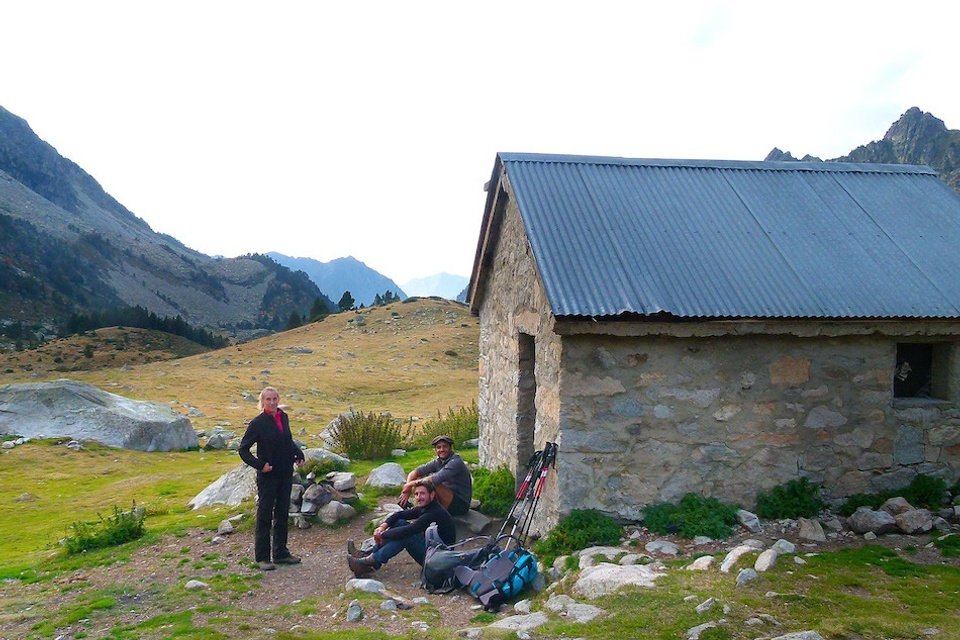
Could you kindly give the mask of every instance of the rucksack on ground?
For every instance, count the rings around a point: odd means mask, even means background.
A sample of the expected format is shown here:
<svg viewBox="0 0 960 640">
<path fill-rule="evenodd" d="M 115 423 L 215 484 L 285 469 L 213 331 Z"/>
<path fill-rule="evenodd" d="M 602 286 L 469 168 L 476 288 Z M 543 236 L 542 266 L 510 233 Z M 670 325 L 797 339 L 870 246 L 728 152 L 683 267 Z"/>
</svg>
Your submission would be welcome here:
<svg viewBox="0 0 960 640">
<path fill-rule="evenodd" d="M 448 593 L 462 586 L 455 576 L 455 570 L 459 567 L 474 569 L 481 567 L 490 555 L 490 538 L 485 536 L 467 539 L 452 545 L 444 544 L 437 533 L 435 524 L 431 524 L 424 536 L 427 543 L 423 566 L 421 572 L 421 587 L 432 593 Z"/>
<path fill-rule="evenodd" d="M 485 563 L 477 569 L 466 566 L 455 567 L 454 574 L 457 581 L 466 587 L 470 594 L 479 599 L 486 611 L 496 611 L 502 603 L 519 595 L 535 580 L 538 574 L 537 559 L 530 551 L 524 548 L 511 536 L 499 536 L 493 546 L 497 549 L 505 543 L 505 549 L 491 553 Z M 511 542 L 517 543 L 515 548 L 509 549 Z"/>
</svg>

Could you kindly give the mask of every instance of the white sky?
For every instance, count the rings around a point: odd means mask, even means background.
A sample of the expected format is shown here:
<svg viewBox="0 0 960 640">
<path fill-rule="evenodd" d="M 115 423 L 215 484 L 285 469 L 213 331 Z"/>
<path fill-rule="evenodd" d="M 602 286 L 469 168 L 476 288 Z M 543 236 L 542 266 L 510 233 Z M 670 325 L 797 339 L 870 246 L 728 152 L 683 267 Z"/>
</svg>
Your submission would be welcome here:
<svg viewBox="0 0 960 640">
<path fill-rule="evenodd" d="M 351 254 L 399 283 L 442 271 L 469 276 L 484 205 L 483 190 L 498 150 L 636 157 L 762 159 L 773 147 L 830 158 L 877 138 L 908 108 L 915 105 L 960 129 L 956 42 L 959 2 L 521 2 L 398 2 L 86 1 L 0 0 L 0 105 L 27 120 L 38 135 L 94 176 L 109 193 L 152 226 L 209 255 L 273 251 L 325 260 Z"/>
</svg>

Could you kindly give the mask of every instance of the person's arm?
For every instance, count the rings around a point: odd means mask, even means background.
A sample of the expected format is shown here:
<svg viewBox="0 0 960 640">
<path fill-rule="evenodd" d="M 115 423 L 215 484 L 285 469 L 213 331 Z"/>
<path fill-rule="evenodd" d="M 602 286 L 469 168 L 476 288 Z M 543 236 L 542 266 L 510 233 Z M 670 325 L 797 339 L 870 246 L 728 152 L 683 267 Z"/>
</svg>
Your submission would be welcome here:
<svg viewBox="0 0 960 640">
<path fill-rule="evenodd" d="M 257 433 L 258 429 L 252 420 L 246 430 L 241 440 L 238 450 L 239 455 L 244 463 L 262 472 L 270 472 L 269 464 L 254 456 L 250 450 L 252 446 L 258 442 Z"/>
<path fill-rule="evenodd" d="M 291 440 L 291 444 L 294 454 L 294 462 L 298 465 L 303 463 L 305 459 L 304 453 L 296 443 L 296 442 L 293 438 L 289 422 L 289 417 L 285 411 L 283 415 L 286 426 L 287 433 Z"/>
<path fill-rule="evenodd" d="M 464 461 L 457 455 L 449 460 L 446 465 L 432 473 L 430 477 L 434 485 L 441 484 L 449 485 L 451 478 L 458 477 L 465 475 L 470 475 Z"/>
<path fill-rule="evenodd" d="M 383 540 L 392 540 L 401 539 L 416 534 L 423 535 L 429 525 L 437 519 L 431 511 L 436 507 L 431 507 L 427 509 L 418 508 L 410 509 L 400 513 L 418 512 L 414 520 L 405 525 L 397 526 L 391 526 L 380 535 Z M 409 515 L 410 519 L 415 516 Z"/>
</svg>

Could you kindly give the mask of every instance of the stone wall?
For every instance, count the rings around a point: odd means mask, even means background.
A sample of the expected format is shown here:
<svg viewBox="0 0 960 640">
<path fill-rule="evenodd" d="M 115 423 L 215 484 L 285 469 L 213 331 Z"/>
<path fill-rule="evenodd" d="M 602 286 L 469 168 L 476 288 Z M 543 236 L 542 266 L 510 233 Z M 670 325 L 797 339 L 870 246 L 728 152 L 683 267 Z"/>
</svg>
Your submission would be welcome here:
<svg viewBox="0 0 960 640">
<path fill-rule="evenodd" d="M 926 400 L 893 401 L 892 383 L 897 341 L 896 336 L 872 335 L 841 337 L 778 335 L 669 337 L 654 335 L 638 336 L 564 335 L 562 353 L 559 481 L 563 514 L 574 508 L 592 508 L 636 520 L 647 502 L 674 501 L 691 491 L 753 507 L 757 492 L 803 475 L 823 485 L 831 498 L 905 485 L 916 473 L 939 474 L 954 480 L 960 470 L 960 412 L 952 403 Z"/>
<path fill-rule="evenodd" d="M 483 284 L 479 313 L 480 319 L 479 406 L 480 420 L 480 462 L 491 469 L 506 464 L 516 476 L 524 474 L 526 458 L 518 452 L 518 427 L 519 339 L 521 333 L 533 336 L 535 345 L 536 415 L 531 448 L 542 449 L 545 442 L 556 440 L 559 419 L 558 370 L 560 358 L 560 338 L 553 330 L 553 321 L 543 288 L 537 275 L 531 248 L 526 238 L 518 210 L 512 201 L 506 204 L 497 245 L 493 248 L 492 265 L 486 272 L 488 280 Z M 555 514 L 556 480 L 551 476 L 542 498 L 538 513 Z"/>
</svg>

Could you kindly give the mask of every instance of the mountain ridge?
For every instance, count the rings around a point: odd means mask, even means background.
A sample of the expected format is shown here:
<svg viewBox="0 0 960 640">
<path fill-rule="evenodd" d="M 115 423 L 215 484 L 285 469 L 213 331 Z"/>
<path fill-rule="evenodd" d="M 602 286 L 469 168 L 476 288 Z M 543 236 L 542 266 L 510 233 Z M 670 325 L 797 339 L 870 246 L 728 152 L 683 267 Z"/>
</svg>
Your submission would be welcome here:
<svg viewBox="0 0 960 640">
<path fill-rule="evenodd" d="M 836 162 L 906 164 L 926 165 L 937 171 L 939 176 L 952 188 L 960 194 L 960 130 L 948 129 L 943 121 L 915 106 L 906 111 L 888 129 L 882 138 L 857 147 L 845 155 L 825 161 Z M 791 161 L 798 160 L 789 152 L 774 147 L 764 160 Z M 800 161 L 823 161 L 818 157 L 807 154 Z"/>
<path fill-rule="evenodd" d="M 294 270 L 303 271 L 321 290 L 329 292 L 331 298 L 339 300 L 345 291 L 349 291 L 358 306 L 362 304 L 366 306 L 373 304 L 376 296 L 390 290 L 401 299 L 409 297 L 393 280 L 371 268 L 353 256 L 347 256 L 324 262 L 309 257 L 293 257 L 277 252 L 271 251 L 266 254 L 280 264 Z"/>
<path fill-rule="evenodd" d="M 306 314 L 318 297 L 330 311 L 334 304 L 304 275 L 299 275 L 258 254 L 229 258 L 214 258 L 193 250 L 169 235 L 154 232 L 147 223 L 110 196 L 94 178 L 39 137 L 23 119 L 0 106 L 0 295 L 0 327 L 11 322 L 26 322 L 56 327 L 71 313 L 95 311 L 120 306 L 140 306 L 160 316 L 180 316 L 189 323 L 208 328 L 238 332 L 257 328 L 282 329 L 291 313 Z"/>
</svg>

